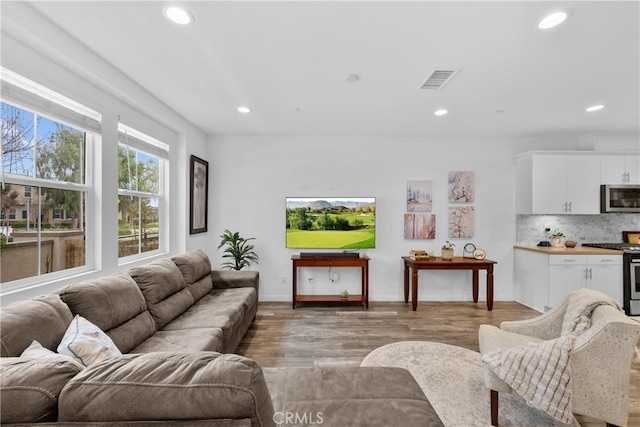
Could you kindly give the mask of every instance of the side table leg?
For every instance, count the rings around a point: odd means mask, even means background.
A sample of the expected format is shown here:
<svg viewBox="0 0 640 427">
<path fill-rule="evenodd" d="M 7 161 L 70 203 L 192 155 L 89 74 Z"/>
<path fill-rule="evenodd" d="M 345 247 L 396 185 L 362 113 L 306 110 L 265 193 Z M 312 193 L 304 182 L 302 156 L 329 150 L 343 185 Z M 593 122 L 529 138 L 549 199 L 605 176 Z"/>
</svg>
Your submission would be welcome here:
<svg viewBox="0 0 640 427">
<path fill-rule="evenodd" d="M 493 265 L 490 265 L 488 269 L 487 270 L 487 307 L 488 311 L 492 311 L 493 305 L 494 295 L 494 290 Z"/>
<path fill-rule="evenodd" d="M 473 269 L 472 271 L 473 285 L 473 299 L 474 303 L 478 303 L 479 293 L 479 272 L 477 269 Z"/>
<path fill-rule="evenodd" d="M 417 310 L 418 296 L 418 269 L 414 267 L 412 270 L 412 293 L 411 297 L 412 305 L 412 310 L 415 311 Z"/>
<path fill-rule="evenodd" d="M 405 261 L 404 272 L 404 299 L 405 303 L 409 303 L 409 269 Z"/>
<path fill-rule="evenodd" d="M 294 262 L 293 268 L 292 281 L 292 294 L 293 292 L 292 299 L 292 308 L 295 309 L 296 307 L 297 287 L 297 267 Z"/>
</svg>

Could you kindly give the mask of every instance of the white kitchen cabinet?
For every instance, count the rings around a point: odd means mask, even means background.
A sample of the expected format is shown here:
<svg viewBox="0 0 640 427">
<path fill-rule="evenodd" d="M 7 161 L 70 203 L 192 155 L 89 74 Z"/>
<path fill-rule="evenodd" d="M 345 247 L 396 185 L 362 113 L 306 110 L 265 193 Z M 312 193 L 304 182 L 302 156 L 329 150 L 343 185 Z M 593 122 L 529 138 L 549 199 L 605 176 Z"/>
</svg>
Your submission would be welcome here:
<svg viewBox="0 0 640 427">
<path fill-rule="evenodd" d="M 568 250 L 544 250 L 536 251 L 516 249 L 515 260 L 515 271 L 516 299 L 520 302 L 539 311 L 544 312 L 559 302 L 568 293 L 579 288 L 591 288 L 609 295 L 621 304 L 623 299 L 622 255 L 615 253 L 610 255 L 602 254 L 573 254 Z"/>
<path fill-rule="evenodd" d="M 516 157 L 516 213 L 521 214 L 600 214 L 599 194 L 600 182 L 600 157 L 596 155 L 586 154 L 527 153 Z"/>
<path fill-rule="evenodd" d="M 601 161 L 601 173 L 600 184 L 640 184 L 640 156 L 636 155 L 602 155 L 600 159 Z"/>
</svg>

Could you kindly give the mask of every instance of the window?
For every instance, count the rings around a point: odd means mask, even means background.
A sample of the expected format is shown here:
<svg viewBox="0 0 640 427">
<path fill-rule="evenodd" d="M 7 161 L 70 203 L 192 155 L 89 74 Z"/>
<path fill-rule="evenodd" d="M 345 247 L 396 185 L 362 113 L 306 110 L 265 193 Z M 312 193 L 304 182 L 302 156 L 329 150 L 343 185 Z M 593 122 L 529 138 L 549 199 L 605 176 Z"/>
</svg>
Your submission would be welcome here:
<svg viewBox="0 0 640 427">
<path fill-rule="evenodd" d="M 163 216 L 164 192 L 163 188 L 165 171 L 168 166 L 168 145 L 121 124 L 119 128 L 119 152 L 118 159 L 119 180 L 118 203 L 118 254 L 119 258 L 135 256 L 149 252 L 162 249 L 162 230 L 168 224 Z"/>
<path fill-rule="evenodd" d="M 21 262 L 3 262 L 0 283 L 18 281 L 16 287 L 46 281 L 49 274 L 64 276 L 64 271 L 74 268 L 89 268 L 85 263 L 87 248 L 94 240 L 85 234 L 87 213 L 93 208 L 86 203 L 92 190 L 86 167 L 94 143 L 100 132 L 100 115 L 65 97 L 0 67 L 2 144 L 2 160 L 0 164 L 2 227 L 11 225 L 14 239 L 21 245 L 5 245 L 2 257 Z M 9 224 L 16 216 L 17 210 L 21 211 L 21 221 Z M 26 231 L 32 232 L 20 237 Z"/>
</svg>

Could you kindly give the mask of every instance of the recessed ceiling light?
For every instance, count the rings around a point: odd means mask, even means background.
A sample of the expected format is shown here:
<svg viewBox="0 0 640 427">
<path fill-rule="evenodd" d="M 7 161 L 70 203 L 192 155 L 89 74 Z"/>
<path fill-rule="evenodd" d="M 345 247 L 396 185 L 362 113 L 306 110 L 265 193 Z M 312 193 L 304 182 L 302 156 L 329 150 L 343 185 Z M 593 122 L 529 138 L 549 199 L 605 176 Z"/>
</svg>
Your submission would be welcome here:
<svg viewBox="0 0 640 427">
<path fill-rule="evenodd" d="M 593 112 L 598 111 L 604 108 L 604 105 L 600 104 L 598 105 L 594 105 L 587 108 L 586 109 L 587 112 Z"/>
<path fill-rule="evenodd" d="M 251 112 L 251 109 L 249 107 L 243 106 L 241 106 L 237 108 L 237 111 L 241 113 L 246 114 Z"/>
<path fill-rule="evenodd" d="M 163 9 L 164 14 L 168 19 L 177 24 L 184 25 L 190 24 L 193 20 L 193 15 L 185 9 L 179 6 L 168 6 Z"/>
<path fill-rule="evenodd" d="M 541 29 L 548 29 L 556 26 L 560 24 L 566 20 L 567 16 L 567 12 L 556 12 L 548 15 L 541 20 L 537 26 Z"/>
<path fill-rule="evenodd" d="M 356 74 L 350 74 L 346 76 L 345 75 L 344 80 L 349 83 L 354 83 L 360 80 L 360 76 Z"/>
<path fill-rule="evenodd" d="M 440 109 L 434 112 L 436 113 L 433 113 L 437 116 L 442 116 L 447 114 L 448 112 L 448 110 L 444 109 Z"/>
</svg>

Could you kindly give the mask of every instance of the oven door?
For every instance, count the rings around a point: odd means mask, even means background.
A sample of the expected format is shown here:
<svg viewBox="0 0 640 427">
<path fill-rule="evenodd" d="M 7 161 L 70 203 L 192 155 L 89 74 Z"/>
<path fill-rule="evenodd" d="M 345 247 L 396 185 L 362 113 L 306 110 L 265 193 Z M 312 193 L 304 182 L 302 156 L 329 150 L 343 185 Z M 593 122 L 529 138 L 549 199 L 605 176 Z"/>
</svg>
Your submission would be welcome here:
<svg viewBox="0 0 640 427">
<path fill-rule="evenodd" d="M 629 273 L 629 285 L 628 283 L 630 293 L 629 296 L 629 307 L 631 315 L 640 315 L 640 257 L 629 258 L 629 265 L 628 263 Z"/>
</svg>

